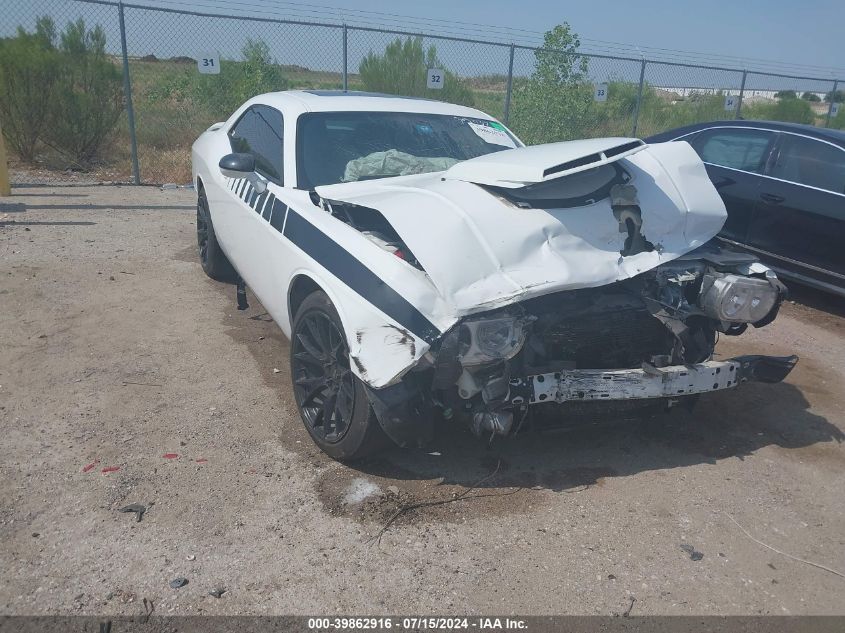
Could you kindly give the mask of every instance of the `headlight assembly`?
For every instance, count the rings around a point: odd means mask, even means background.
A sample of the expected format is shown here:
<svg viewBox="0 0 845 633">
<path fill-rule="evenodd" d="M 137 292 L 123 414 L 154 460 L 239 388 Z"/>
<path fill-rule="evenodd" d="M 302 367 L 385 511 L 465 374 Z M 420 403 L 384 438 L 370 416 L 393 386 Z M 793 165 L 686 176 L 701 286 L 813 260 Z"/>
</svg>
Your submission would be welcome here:
<svg viewBox="0 0 845 633">
<path fill-rule="evenodd" d="M 516 355 L 523 346 L 526 336 L 526 327 L 531 319 L 513 316 L 503 316 L 492 318 L 469 320 L 460 325 L 459 337 L 460 361 L 462 365 L 475 365 L 509 359 Z"/>
<path fill-rule="evenodd" d="M 720 321 L 735 323 L 756 323 L 764 319 L 776 305 L 779 297 L 779 291 L 769 280 L 732 274 L 718 274 L 707 275 L 702 289 L 701 306 L 707 315 Z"/>
</svg>

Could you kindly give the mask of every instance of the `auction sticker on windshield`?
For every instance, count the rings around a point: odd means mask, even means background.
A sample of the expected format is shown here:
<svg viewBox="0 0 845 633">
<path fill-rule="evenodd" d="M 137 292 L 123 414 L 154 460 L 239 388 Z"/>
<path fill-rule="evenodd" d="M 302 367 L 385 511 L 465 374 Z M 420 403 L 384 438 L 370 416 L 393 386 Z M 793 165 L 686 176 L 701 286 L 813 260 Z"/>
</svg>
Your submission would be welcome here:
<svg viewBox="0 0 845 633">
<path fill-rule="evenodd" d="M 491 121 L 487 124 L 483 124 L 467 121 L 468 124 L 475 133 L 486 142 L 511 148 L 516 148 L 515 142 L 507 133 L 501 125 Z"/>
</svg>

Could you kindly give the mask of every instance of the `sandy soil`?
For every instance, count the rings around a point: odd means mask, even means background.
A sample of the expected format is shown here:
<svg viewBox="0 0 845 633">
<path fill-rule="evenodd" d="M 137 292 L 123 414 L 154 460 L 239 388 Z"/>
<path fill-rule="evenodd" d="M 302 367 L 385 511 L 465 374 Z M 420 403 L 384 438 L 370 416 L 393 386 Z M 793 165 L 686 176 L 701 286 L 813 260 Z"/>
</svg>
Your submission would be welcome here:
<svg viewBox="0 0 845 633">
<path fill-rule="evenodd" d="M 783 385 L 752 385 L 705 399 L 692 413 L 552 434 L 531 434 L 489 446 L 459 429 L 445 428 L 427 451 L 395 451 L 353 468 L 326 459 L 311 443 L 297 415 L 289 386 L 287 342 L 253 296 L 247 313 L 236 312 L 234 288 L 207 280 L 195 258 L 193 192 L 139 187 L 15 188 L 13 197 L 0 200 L 0 465 L 0 614 L 141 614 L 145 597 L 160 614 L 424 613 L 619 614 L 635 600 L 632 614 L 845 614 L 845 579 L 773 552 L 747 538 L 737 523 L 755 538 L 792 555 L 845 571 L 845 376 L 845 306 L 804 290 L 772 326 L 720 343 L 719 353 L 800 353 L 800 365 Z M 404 503 L 449 499 L 498 467 L 497 473 L 460 501 L 410 512 L 373 541 L 385 519 Z M 135 502 L 148 507 L 142 521 L 117 509 Z M 178 576 L 189 580 L 180 590 L 168 586 Z"/>
</svg>

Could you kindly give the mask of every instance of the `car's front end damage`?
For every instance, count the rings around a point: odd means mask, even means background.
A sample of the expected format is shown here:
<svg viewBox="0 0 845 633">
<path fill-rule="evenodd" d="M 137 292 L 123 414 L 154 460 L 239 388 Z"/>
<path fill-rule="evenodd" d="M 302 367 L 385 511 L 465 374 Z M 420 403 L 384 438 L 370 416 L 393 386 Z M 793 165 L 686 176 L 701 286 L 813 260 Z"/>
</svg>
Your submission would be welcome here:
<svg viewBox="0 0 845 633">
<path fill-rule="evenodd" d="M 424 176 L 394 184 L 345 184 L 318 189 L 315 202 L 334 214 L 351 216 L 347 222 L 385 250 L 393 249 L 405 268 L 385 272 L 394 287 L 404 274 L 411 302 L 437 331 L 427 336 L 393 324 L 351 324 L 359 334 L 349 347 L 383 428 L 400 445 L 419 445 L 430 439 L 436 410 L 449 419 L 463 418 L 477 435 L 507 435 L 517 432 L 532 410 L 557 405 L 564 412 L 604 406 L 665 408 L 692 401 L 701 394 L 734 388 L 748 381 L 779 382 L 791 371 L 798 358 L 753 356 L 713 360 L 719 335 L 735 336 L 773 321 L 786 291 L 774 273 L 748 254 L 725 250 L 712 241 L 725 219 L 724 206 L 707 178 L 703 165 L 685 142 L 648 147 L 633 139 L 600 139 L 581 152 L 562 144 L 513 150 L 459 164 L 438 177 Z M 379 221 L 370 227 L 356 226 L 353 214 L 365 215 L 376 212 Z M 390 336 L 366 337 L 373 329 L 390 330 Z M 566 161 L 548 159 L 564 153 Z"/>
</svg>

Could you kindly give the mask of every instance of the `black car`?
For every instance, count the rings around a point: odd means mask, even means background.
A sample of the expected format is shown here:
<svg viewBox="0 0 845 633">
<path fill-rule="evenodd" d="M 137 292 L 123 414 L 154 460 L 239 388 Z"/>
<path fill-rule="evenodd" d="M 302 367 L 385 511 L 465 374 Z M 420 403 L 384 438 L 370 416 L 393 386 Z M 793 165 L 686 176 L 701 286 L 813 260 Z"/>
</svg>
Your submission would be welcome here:
<svg viewBox="0 0 845 633">
<path fill-rule="evenodd" d="M 645 139 L 650 143 L 680 140 L 688 141 L 705 163 L 709 176 L 723 199 L 728 212 L 728 218 L 719 237 L 725 241 L 752 251 L 783 277 L 845 296 L 845 132 L 804 125 L 763 121 L 732 120 L 703 123 L 674 129 Z"/>
</svg>

